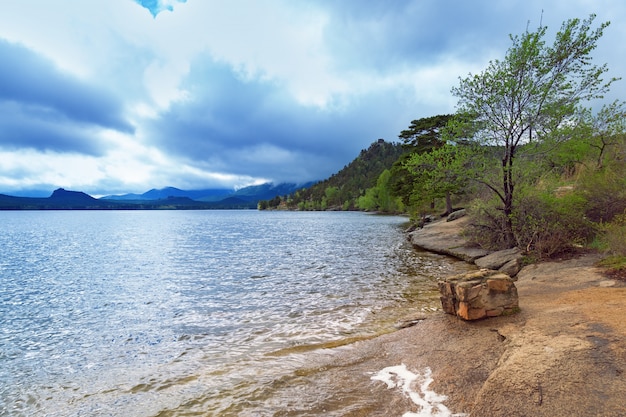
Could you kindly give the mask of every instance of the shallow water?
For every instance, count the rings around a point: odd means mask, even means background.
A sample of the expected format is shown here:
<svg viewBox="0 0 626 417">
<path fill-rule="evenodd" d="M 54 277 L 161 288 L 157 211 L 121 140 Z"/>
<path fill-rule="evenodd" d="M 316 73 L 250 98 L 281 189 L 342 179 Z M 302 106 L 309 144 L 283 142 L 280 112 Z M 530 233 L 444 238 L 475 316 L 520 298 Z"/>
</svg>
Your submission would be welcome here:
<svg viewBox="0 0 626 417">
<path fill-rule="evenodd" d="M 188 211 L 1 212 L 0 259 L 0 416 L 67 416 L 90 415 L 136 416 L 239 415 L 284 415 L 289 400 L 277 394 L 288 384 L 291 390 L 308 389 L 307 382 L 324 372 L 314 366 L 325 357 L 355 341 L 392 331 L 398 319 L 438 308 L 435 278 L 466 269 L 466 265 L 441 256 L 413 251 L 402 232 L 407 219 L 352 213 L 308 213 L 237 211 Z"/>
</svg>

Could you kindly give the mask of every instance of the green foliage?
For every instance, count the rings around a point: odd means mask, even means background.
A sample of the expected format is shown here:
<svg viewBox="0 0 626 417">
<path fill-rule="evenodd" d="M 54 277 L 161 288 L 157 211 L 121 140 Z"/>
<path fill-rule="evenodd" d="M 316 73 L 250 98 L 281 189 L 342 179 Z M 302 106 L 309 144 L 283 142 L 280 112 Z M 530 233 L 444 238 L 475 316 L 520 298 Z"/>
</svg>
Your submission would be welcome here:
<svg viewBox="0 0 626 417">
<path fill-rule="evenodd" d="M 391 174 L 389 170 L 385 170 L 381 174 L 378 179 L 375 187 L 369 188 L 363 196 L 359 197 L 357 203 L 357 207 L 362 210 L 369 211 L 378 211 L 386 213 L 396 213 L 404 210 L 404 205 L 400 199 L 392 195 L 389 185 Z"/>
<path fill-rule="evenodd" d="M 526 193 L 522 195 L 516 205 L 513 217 L 513 224 L 517 246 L 524 248 L 529 252 L 535 253 L 539 258 L 548 258 L 554 255 L 572 251 L 587 244 L 593 236 L 595 231 L 593 225 L 584 215 L 586 200 L 581 195 L 574 192 L 568 193 L 562 196 L 557 196 L 552 192 L 545 192 L 541 193 Z"/>
<path fill-rule="evenodd" d="M 406 169 L 413 174 L 414 182 L 412 202 L 420 204 L 439 198 L 445 198 L 449 202 L 451 194 L 459 194 L 465 191 L 472 173 L 471 162 L 472 152 L 468 146 L 454 144 L 447 142 L 424 153 L 413 153 L 405 163 Z M 445 212 L 452 212 L 452 207 L 448 204 Z"/>
<path fill-rule="evenodd" d="M 425 195 L 424 184 L 424 179 L 419 176 L 420 171 L 412 169 L 410 161 L 418 155 L 429 152 L 443 145 L 444 141 L 442 137 L 444 129 L 453 117 L 452 115 L 436 115 L 438 116 L 427 117 L 412 121 L 408 129 L 402 131 L 399 136 L 403 140 L 406 151 L 393 165 L 391 170 L 390 189 L 393 195 L 400 198 L 404 206 L 408 206 L 416 210 L 426 201 L 431 202 L 433 197 Z"/>
<path fill-rule="evenodd" d="M 601 238 L 605 246 L 607 252 L 611 255 L 621 257 L 626 257 L 626 212 L 616 216 L 611 223 L 603 224 Z"/>
<path fill-rule="evenodd" d="M 515 192 L 520 176 L 517 172 L 524 169 L 524 151 L 534 150 L 533 146 L 524 145 L 544 142 L 559 143 L 571 137 L 578 123 L 573 123 L 581 112 L 579 105 L 583 101 L 602 97 L 615 79 L 604 82 L 602 76 L 607 70 L 606 65 L 600 66 L 592 65 L 590 56 L 608 23 L 601 24 L 597 29 L 590 28 L 596 16 L 592 15 L 587 20 L 573 19 L 564 22 L 551 47 L 543 41 L 548 29 L 543 25 L 534 32 L 526 32 L 520 36 L 511 36 L 512 44 L 503 61 L 492 61 L 484 72 L 462 79 L 459 86 L 452 89 L 452 93 L 459 98 L 458 107 L 461 113 L 473 115 L 473 127 L 477 129 L 472 139 L 485 146 L 493 146 L 502 150 L 499 164 L 501 171 L 500 180 L 495 182 L 489 179 L 481 180 L 499 198 L 504 217 L 501 230 L 507 247 L 515 245 L 513 219 Z"/>
<path fill-rule="evenodd" d="M 527 251 L 528 255 L 535 259 L 548 258 L 555 255 L 572 251 L 586 244 L 594 237 L 595 227 L 585 216 L 585 212 L 587 201 L 580 193 L 570 192 L 560 195 L 555 194 L 553 189 L 538 190 L 530 188 L 519 192 L 512 216 L 512 224 L 515 241 L 517 246 Z M 473 221 L 466 232 L 473 243 L 490 250 L 498 250 L 506 247 L 508 243 L 502 232 L 502 224 L 508 220 L 499 208 L 497 199 L 485 202 L 477 199 L 470 208 Z"/>
<path fill-rule="evenodd" d="M 623 213 L 626 209 L 626 166 L 623 161 L 615 161 L 600 170 L 589 172 L 585 175 L 581 177 L 577 186 L 580 193 L 586 197 L 587 203 L 585 215 L 592 221 L 597 222 L 609 222 L 617 215 Z"/>
<path fill-rule="evenodd" d="M 625 155 L 625 149 L 624 145 L 626 128 L 626 111 L 624 102 L 616 101 L 608 105 L 604 105 L 598 113 L 594 115 L 590 109 L 583 109 L 579 115 L 579 125 L 574 135 L 548 155 L 551 167 L 562 173 L 569 173 L 574 172 L 576 168 L 583 167 L 587 169 L 596 170 L 602 169 L 606 164 L 612 162 L 618 154 Z"/>
<path fill-rule="evenodd" d="M 420 153 L 428 151 L 441 145 L 441 130 L 449 121 L 454 115 L 438 115 L 436 116 L 427 117 L 412 121 L 408 129 L 401 131 L 399 138 L 403 140 L 405 146 L 411 153 Z"/>
<path fill-rule="evenodd" d="M 609 256 L 599 262 L 599 266 L 606 268 L 608 274 L 622 280 L 626 280 L 626 212 L 615 217 L 612 223 L 602 224 L 600 240 L 604 250 Z"/>
<path fill-rule="evenodd" d="M 498 208 L 499 200 L 493 199 L 488 200 L 478 199 L 473 200 L 468 209 L 468 213 L 471 217 L 472 221 L 467 227 L 465 231 L 466 236 L 469 240 L 469 243 L 488 250 L 499 250 L 507 247 L 508 243 L 505 238 L 502 232 L 503 228 L 503 224 L 507 221 L 503 211 Z"/>
</svg>

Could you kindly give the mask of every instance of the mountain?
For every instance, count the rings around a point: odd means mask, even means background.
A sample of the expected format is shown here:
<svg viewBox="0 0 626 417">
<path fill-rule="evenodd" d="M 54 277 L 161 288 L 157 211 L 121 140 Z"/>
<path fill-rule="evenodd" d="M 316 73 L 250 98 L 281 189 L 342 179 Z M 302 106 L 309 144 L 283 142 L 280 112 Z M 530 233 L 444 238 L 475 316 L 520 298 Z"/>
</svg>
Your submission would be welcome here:
<svg viewBox="0 0 626 417">
<path fill-rule="evenodd" d="M 60 188 L 52 192 L 52 195 L 48 199 L 49 202 L 54 203 L 59 203 L 64 204 L 81 206 L 82 205 L 87 206 L 98 205 L 102 202 L 94 198 L 83 192 L 74 191 L 70 191 Z"/>
<path fill-rule="evenodd" d="M 259 200 L 269 199 L 279 196 L 284 196 L 292 193 L 297 190 L 311 186 L 313 182 L 304 184 L 282 183 L 279 184 L 267 183 L 245 187 L 237 190 L 229 189 L 212 189 L 190 190 L 183 190 L 173 187 L 167 187 L 160 189 L 152 189 L 142 194 L 135 194 L 113 195 L 102 197 L 101 200 L 114 201 L 140 202 L 149 201 L 162 200 L 174 197 L 185 197 L 195 201 L 208 203 L 212 202 L 216 203 L 223 202 L 227 204 L 239 201 L 239 203 L 246 202 L 248 206 L 255 206 Z"/>
<path fill-rule="evenodd" d="M 9 210 L 28 210 L 30 209 L 37 210 L 76 209 L 111 209 L 124 208 L 117 204 L 96 199 L 82 192 L 74 191 L 70 191 L 60 188 L 53 192 L 50 196 L 45 198 L 31 197 L 23 197 L 11 196 L 0 194 L 0 209 Z"/>
<path fill-rule="evenodd" d="M 100 198 L 106 200 L 159 200 L 171 197 L 186 197 L 193 200 L 206 201 L 218 201 L 234 193 L 232 189 L 215 189 L 193 190 L 183 190 L 173 187 L 166 187 L 161 189 L 152 189 L 142 194 L 134 194 L 134 193 L 119 195 L 111 195 Z"/>
<path fill-rule="evenodd" d="M 268 183 L 261 185 L 246 187 L 236 191 L 231 189 L 182 190 L 172 187 L 150 190 L 142 194 L 111 195 L 97 199 L 83 192 L 77 191 L 69 191 L 62 188 L 57 189 L 48 197 L 23 197 L 0 194 L 0 210 L 62 210 L 66 209 L 95 210 L 113 210 L 117 209 L 132 210 L 174 209 L 255 209 L 259 200 L 275 197 L 279 195 L 286 195 L 311 184 L 300 185 L 283 183 L 276 185 Z"/>
<path fill-rule="evenodd" d="M 233 197 L 238 197 L 245 200 L 258 202 L 260 200 L 264 200 L 271 199 L 278 196 L 286 196 L 298 190 L 309 188 L 316 182 L 310 182 L 303 184 L 283 183 L 276 185 L 272 183 L 267 183 L 259 185 L 250 186 L 240 189 L 233 194 Z"/>
<path fill-rule="evenodd" d="M 355 209 L 358 198 L 364 194 L 366 190 L 375 186 L 379 177 L 384 170 L 391 168 L 394 163 L 405 151 L 401 143 L 391 143 L 379 138 L 379 140 L 371 144 L 369 148 L 363 149 L 355 159 L 338 172 L 327 179 L 319 182 L 304 190 L 298 190 L 284 200 L 276 199 L 269 201 L 261 201 L 261 207 L 273 208 L 281 205 L 289 209 L 310 210 L 345 209 Z"/>
</svg>

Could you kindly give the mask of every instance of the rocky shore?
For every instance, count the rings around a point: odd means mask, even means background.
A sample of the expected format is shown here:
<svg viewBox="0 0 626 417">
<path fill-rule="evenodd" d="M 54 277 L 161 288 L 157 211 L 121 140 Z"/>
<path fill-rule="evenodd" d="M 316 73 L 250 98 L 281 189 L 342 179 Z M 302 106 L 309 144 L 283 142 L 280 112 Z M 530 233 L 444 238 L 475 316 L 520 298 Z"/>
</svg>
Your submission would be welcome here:
<svg viewBox="0 0 626 417">
<path fill-rule="evenodd" d="M 455 318 L 436 317 L 421 328 L 416 328 L 406 337 L 431 339 L 417 353 L 424 356 L 433 373 L 435 391 L 448 395 L 450 405 L 455 411 L 475 417 L 520 416 L 626 416 L 626 287 L 623 282 L 606 279 L 595 265 L 598 255 L 586 254 L 572 259 L 535 264 L 524 267 L 517 275 L 517 286 L 521 311 L 516 315 L 466 323 Z M 412 234 L 411 241 L 416 246 L 459 257 L 471 262 L 485 255 L 476 253 L 477 249 L 467 247 L 459 232 L 467 219 L 450 222 L 442 221 L 428 225 Z"/>
<path fill-rule="evenodd" d="M 607 279 L 595 265 L 599 257 L 592 253 L 570 259 L 524 266 L 516 276 L 520 311 L 516 314 L 468 322 L 452 315 L 436 312 L 412 326 L 384 335 L 327 351 L 318 351 L 312 370 L 303 370 L 296 378 L 306 380 L 307 390 L 285 385 L 281 398 L 298 398 L 299 408 L 280 415 L 374 416 L 507 417 L 611 417 L 626 416 L 626 286 L 624 282 Z M 414 244 L 437 241 L 439 245 L 469 253 L 459 232 L 465 219 L 450 223 L 440 221 L 426 226 L 411 237 Z"/>
</svg>

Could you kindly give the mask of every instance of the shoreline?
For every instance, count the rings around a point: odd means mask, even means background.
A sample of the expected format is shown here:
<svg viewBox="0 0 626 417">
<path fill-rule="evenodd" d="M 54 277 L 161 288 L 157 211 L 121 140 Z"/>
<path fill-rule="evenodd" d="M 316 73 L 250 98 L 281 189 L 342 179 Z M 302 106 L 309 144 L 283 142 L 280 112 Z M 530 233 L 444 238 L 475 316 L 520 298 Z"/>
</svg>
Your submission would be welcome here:
<svg viewBox="0 0 626 417">
<path fill-rule="evenodd" d="M 586 254 L 568 260 L 544 262 L 526 266 L 517 275 L 520 312 L 510 316 L 467 322 L 440 311 L 410 327 L 314 355 L 315 378 L 308 378 L 306 395 L 298 391 L 304 402 L 311 396 L 316 396 L 315 406 L 308 415 L 375 416 L 426 415 L 430 406 L 432 415 L 455 417 L 519 417 L 626 416 L 626 283 L 605 278 L 595 266 L 599 255 Z M 461 223 L 440 221 L 427 225 L 422 231 L 457 248 L 463 246 L 459 232 Z M 384 380 L 375 376 L 387 369 L 405 369 L 408 375 L 418 376 L 417 380 L 408 381 L 399 374 Z M 441 404 L 419 405 L 411 399 L 440 398 Z M 366 402 L 358 401 L 354 396 L 355 389 Z M 432 384 L 425 380 L 426 376 L 432 378 Z"/>
</svg>

